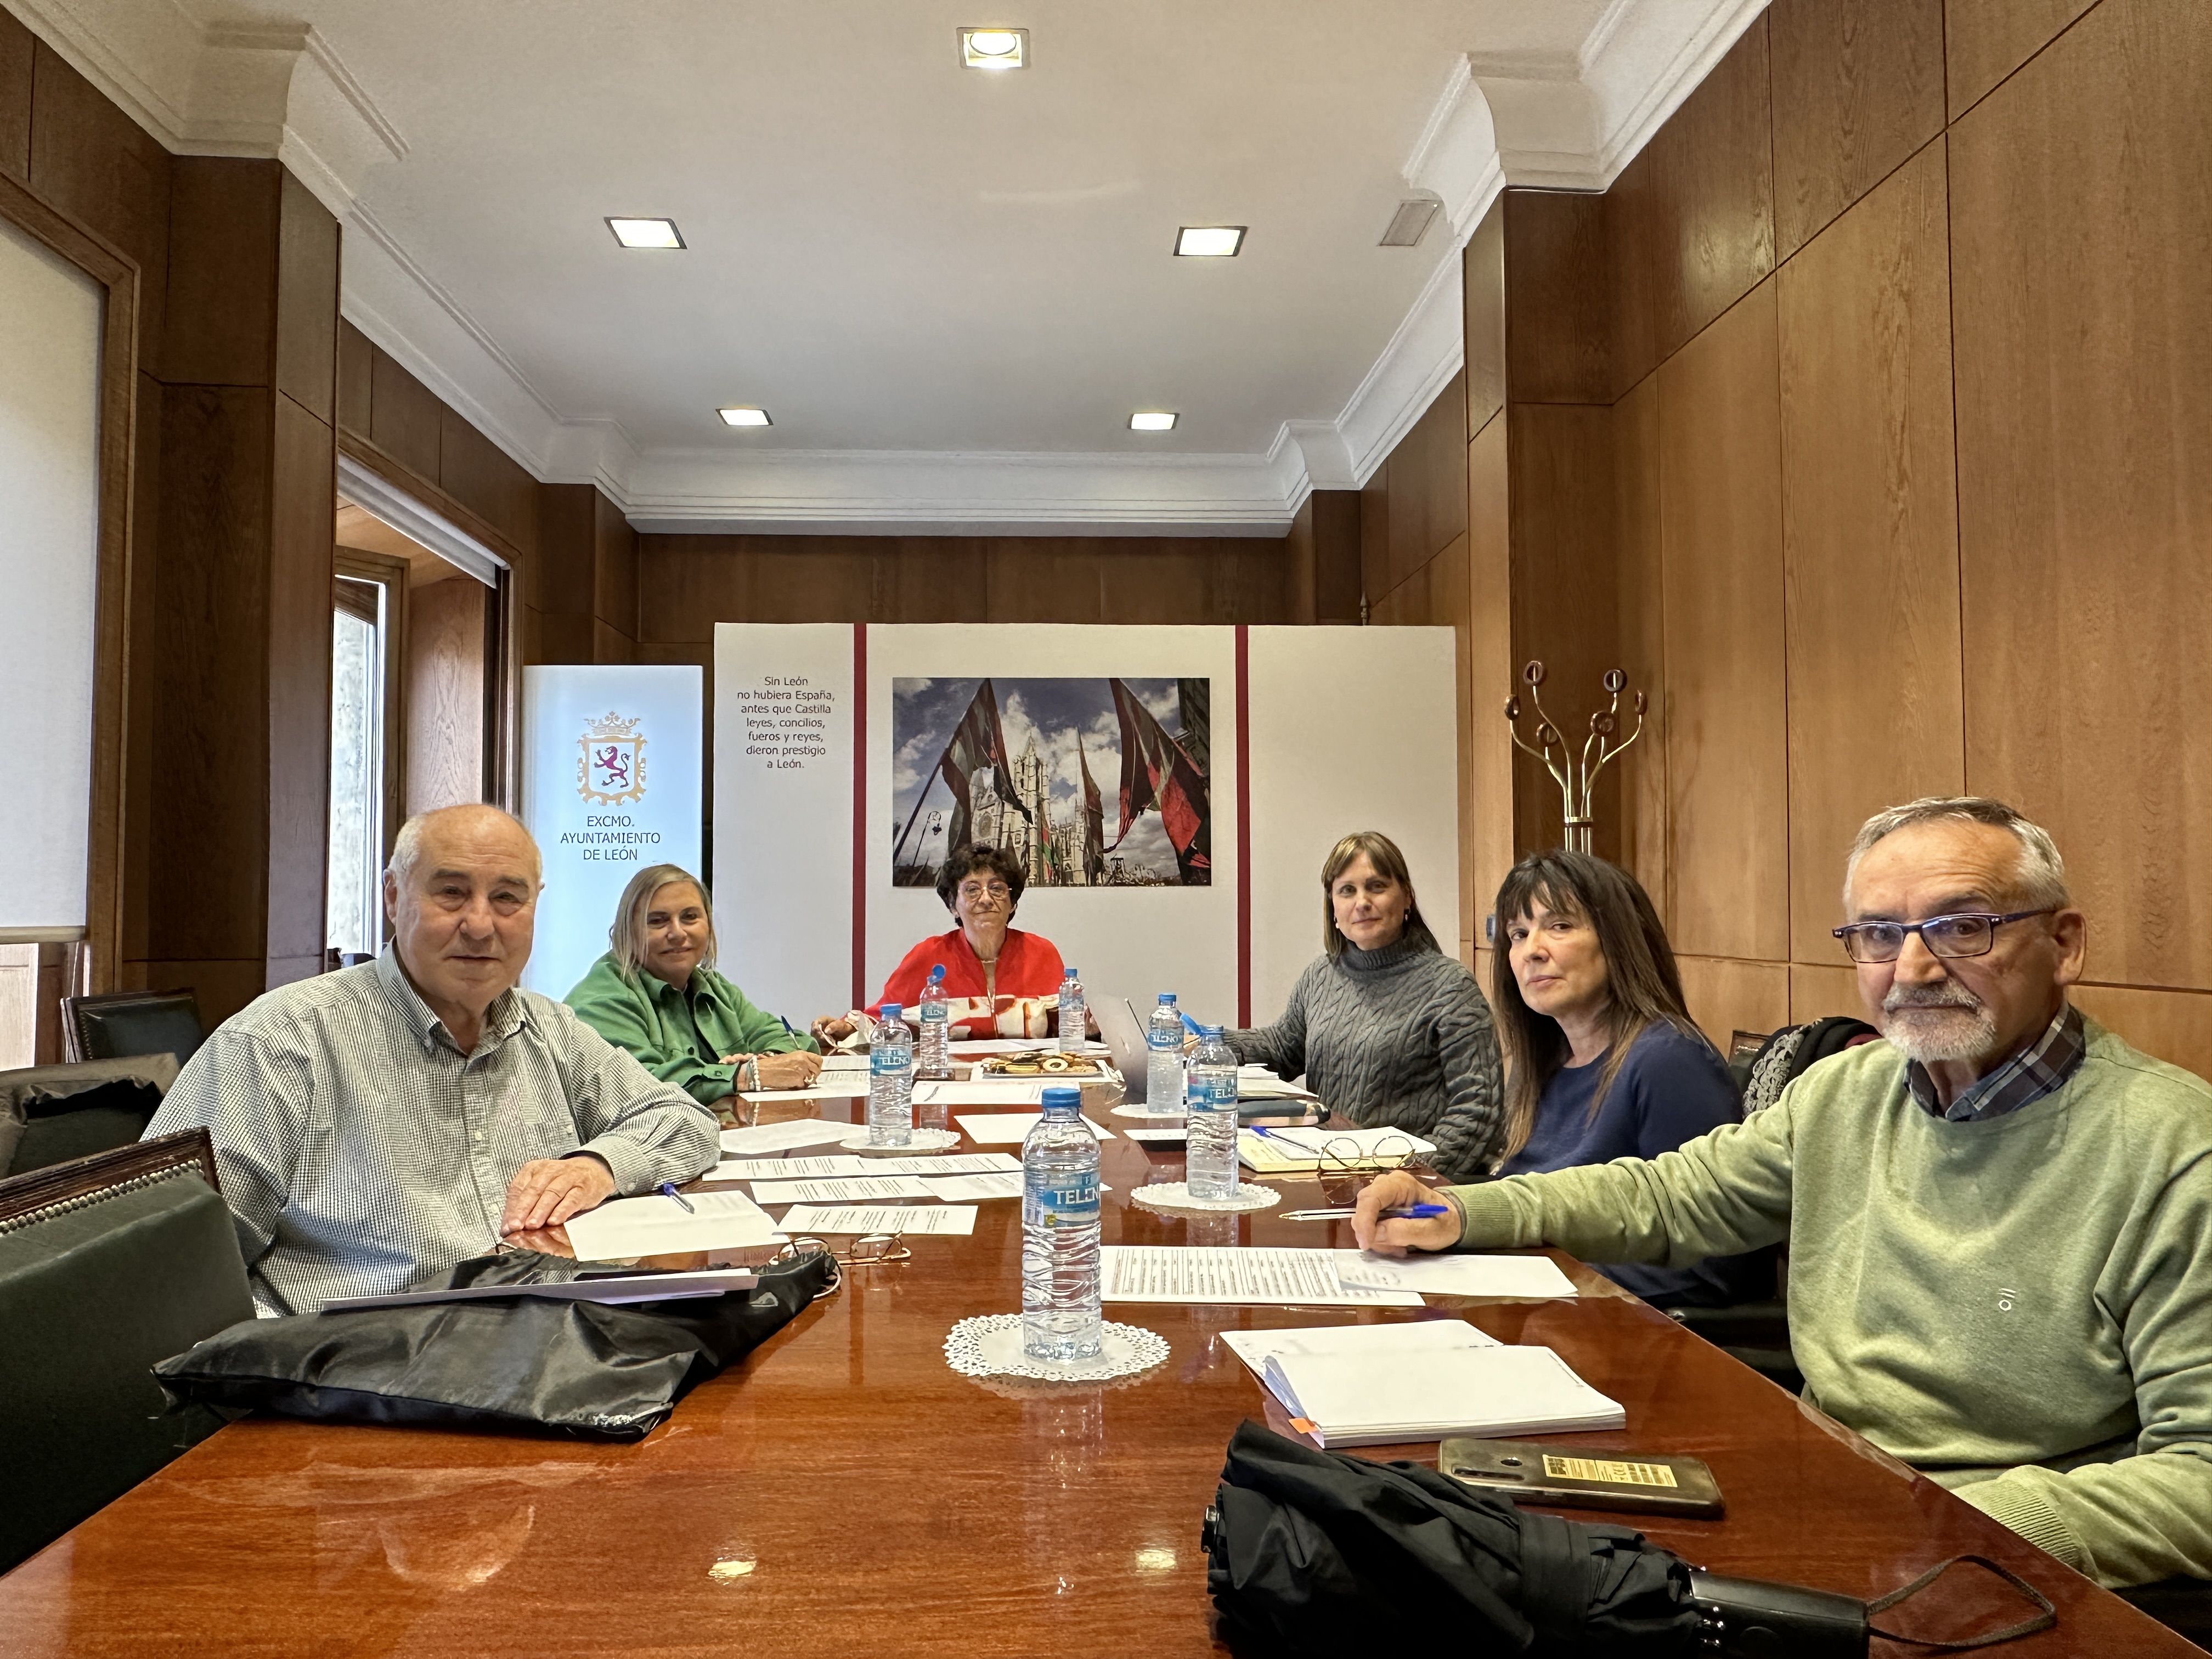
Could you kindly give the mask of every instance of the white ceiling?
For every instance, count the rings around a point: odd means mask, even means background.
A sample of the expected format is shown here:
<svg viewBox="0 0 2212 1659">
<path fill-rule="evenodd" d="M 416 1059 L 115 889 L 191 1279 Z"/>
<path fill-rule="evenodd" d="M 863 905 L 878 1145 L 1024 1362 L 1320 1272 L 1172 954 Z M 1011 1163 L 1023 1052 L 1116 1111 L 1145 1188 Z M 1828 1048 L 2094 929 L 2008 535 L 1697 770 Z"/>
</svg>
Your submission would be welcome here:
<svg viewBox="0 0 2212 1659">
<path fill-rule="evenodd" d="M 1458 365 L 1456 246 L 1504 181 L 1601 187 L 1756 12 L 1763 0 L 4 0 L 177 150 L 282 155 L 346 222 L 345 312 L 539 475 L 595 480 L 647 526 L 693 527 L 1279 531 L 1307 488 L 1358 483 Z M 957 25 L 1027 27 L 1032 67 L 996 75 L 959 67 Z M 682 252 L 623 251 L 600 221 L 607 214 L 672 216 L 690 244 Z M 1448 207 L 1416 249 L 1376 245 L 1399 199 L 1425 189 Z M 1172 258 L 1178 224 L 1249 224 L 1237 259 Z M 713 412 L 728 402 L 768 407 L 772 428 L 732 431 Z M 1136 408 L 1178 410 L 1172 434 L 1129 433 Z"/>
</svg>

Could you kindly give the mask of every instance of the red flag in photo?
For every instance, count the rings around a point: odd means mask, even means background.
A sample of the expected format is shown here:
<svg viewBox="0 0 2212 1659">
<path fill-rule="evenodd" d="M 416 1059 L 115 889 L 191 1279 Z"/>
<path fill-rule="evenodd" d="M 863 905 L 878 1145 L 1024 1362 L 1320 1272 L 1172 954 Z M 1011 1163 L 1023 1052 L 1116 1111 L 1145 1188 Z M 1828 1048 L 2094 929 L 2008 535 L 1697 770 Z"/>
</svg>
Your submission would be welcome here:
<svg viewBox="0 0 2212 1659">
<path fill-rule="evenodd" d="M 1105 846 L 1103 830 L 1103 803 L 1100 791 L 1087 765 L 1087 752 L 1078 732 L 1079 757 L 1082 790 L 1083 836 L 1081 862 L 1083 878 L 1087 884 L 1098 884 L 1103 878 Z"/>
<path fill-rule="evenodd" d="M 993 769 L 995 789 L 1027 817 L 1030 815 L 1024 805 L 1006 793 L 1004 787 L 1011 769 L 992 680 L 981 680 L 977 691 L 947 744 L 935 769 L 952 793 L 953 806 L 946 842 L 947 853 L 964 844 L 969 836 L 971 801 L 970 781 L 973 774 L 985 766 Z M 927 793 L 926 787 L 896 844 L 902 849 Z"/>
<path fill-rule="evenodd" d="M 1121 763 L 1119 797 L 1121 831 L 1115 846 L 1125 840 L 1139 812 L 1158 809 L 1185 883 L 1210 878 L 1210 799 L 1205 774 L 1120 678 L 1109 680 L 1121 732 Z"/>
</svg>

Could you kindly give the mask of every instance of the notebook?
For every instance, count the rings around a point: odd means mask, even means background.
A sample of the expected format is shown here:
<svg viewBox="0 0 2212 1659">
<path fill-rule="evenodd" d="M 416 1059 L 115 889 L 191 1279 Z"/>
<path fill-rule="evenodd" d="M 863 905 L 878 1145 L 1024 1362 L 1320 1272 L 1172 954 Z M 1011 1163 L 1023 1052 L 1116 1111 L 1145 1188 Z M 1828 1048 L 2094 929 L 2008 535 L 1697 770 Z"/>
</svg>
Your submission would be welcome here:
<svg viewBox="0 0 2212 1659">
<path fill-rule="evenodd" d="M 1454 1436 L 1499 1437 L 1621 1428 L 1626 1419 L 1621 1405 L 1591 1389 L 1548 1346 L 1498 1345 L 1463 1321 L 1438 1320 L 1305 1329 L 1223 1333 L 1224 1339 L 1290 1413 L 1294 1428 L 1324 1447 L 1439 1441 Z"/>
</svg>

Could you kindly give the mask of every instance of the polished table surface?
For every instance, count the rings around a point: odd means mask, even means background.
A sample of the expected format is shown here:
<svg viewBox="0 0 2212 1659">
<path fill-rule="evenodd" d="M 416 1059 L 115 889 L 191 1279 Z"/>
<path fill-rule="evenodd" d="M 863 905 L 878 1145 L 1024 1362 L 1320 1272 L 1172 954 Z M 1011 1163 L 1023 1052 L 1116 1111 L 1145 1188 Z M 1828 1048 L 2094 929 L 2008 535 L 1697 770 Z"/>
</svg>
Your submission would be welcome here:
<svg viewBox="0 0 2212 1659">
<path fill-rule="evenodd" d="M 9 1657 L 163 1654 L 367 1656 L 741 1654 L 768 1656 L 1181 1655 L 1224 1652 L 1207 1597 L 1199 1527 L 1237 1422 L 1283 1416 L 1217 1334 L 1229 1329 L 1420 1316 L 1417 1311 L 1109 1305 L 1109 1317 L 1151 1327 L 1171 1342 L 1170 1359 L 1141 1377 L 1092 1387 L 963 1378 L 943 1363 L 941 1342 L 961 1316 L 1018 1309 L 1019 1203 L 983 1202 L 972 1238 L 915 1238 L 910 1262 L 860 1269 L 745 1361 L 699 1388 L 644 1442 L 622 1445 L 252 1419 L 228 1426 L 0 1581 L 0 1651 Z M 1710 1462 L 1729 1504 L 1723 1521 L 1633 1520 L 1656 1540 L 1713 1570 L 1874 1597 L 1951 1555 L 1980 1553 L 2016 1571 L 2057 1604 L 2057 1628 L 1996 1650 L 2021 1656 L 2197 1654 L 2191 1646 L 1589 1271 L 1562 1259 L 1585 1295 L 1549 1302 L 1430 1299 L 1504 1340 L 1549 1344 L 1628 1414 L 1624 1431 L 1558 1437 L 1577 1448 L 1687 1451 Z M 1107 1243 L 1350 1245 L 1349 1227 L 1254 1216 L 1173 1218 L 1128 1205 L 1133 1187 L 1182 1176 L 1181 1149 L 1103 1145 Z M 2026 1609 L 1973 1569 L 1959 1569 L 1888 1620 L 1923 1637 L 1956 1637 L 2009 1622 Z M 1322 1201 L 1311 1181 L 1280 1180 L 1285 1209 Z M 1362 1454 L 1435 1458 L 1434 1443 Z"/>
</svg>

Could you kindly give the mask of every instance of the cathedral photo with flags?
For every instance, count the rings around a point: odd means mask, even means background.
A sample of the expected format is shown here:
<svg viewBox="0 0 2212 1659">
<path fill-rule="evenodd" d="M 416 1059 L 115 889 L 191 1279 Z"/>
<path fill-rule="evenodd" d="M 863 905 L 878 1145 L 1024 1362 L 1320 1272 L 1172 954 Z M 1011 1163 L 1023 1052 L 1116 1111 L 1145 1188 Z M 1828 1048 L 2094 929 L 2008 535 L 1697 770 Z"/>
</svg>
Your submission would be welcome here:
<svg viewBox="0 0 2212 1659">
<path fill-rule="evenodd" d="M 1212 872 L 1210 760 L 1211 682 L 1206 678 L 1024 678 L 1012 679 L 901 678 L 892 681 L 893 794 L 891 880 L 900 886 L 929 886 L 948 851 L 969 842 L 1000 847 L 1024 860 L 1029 884 L 1048 886 L 1186 886 L 1211 884 Z"/>
</svg>

